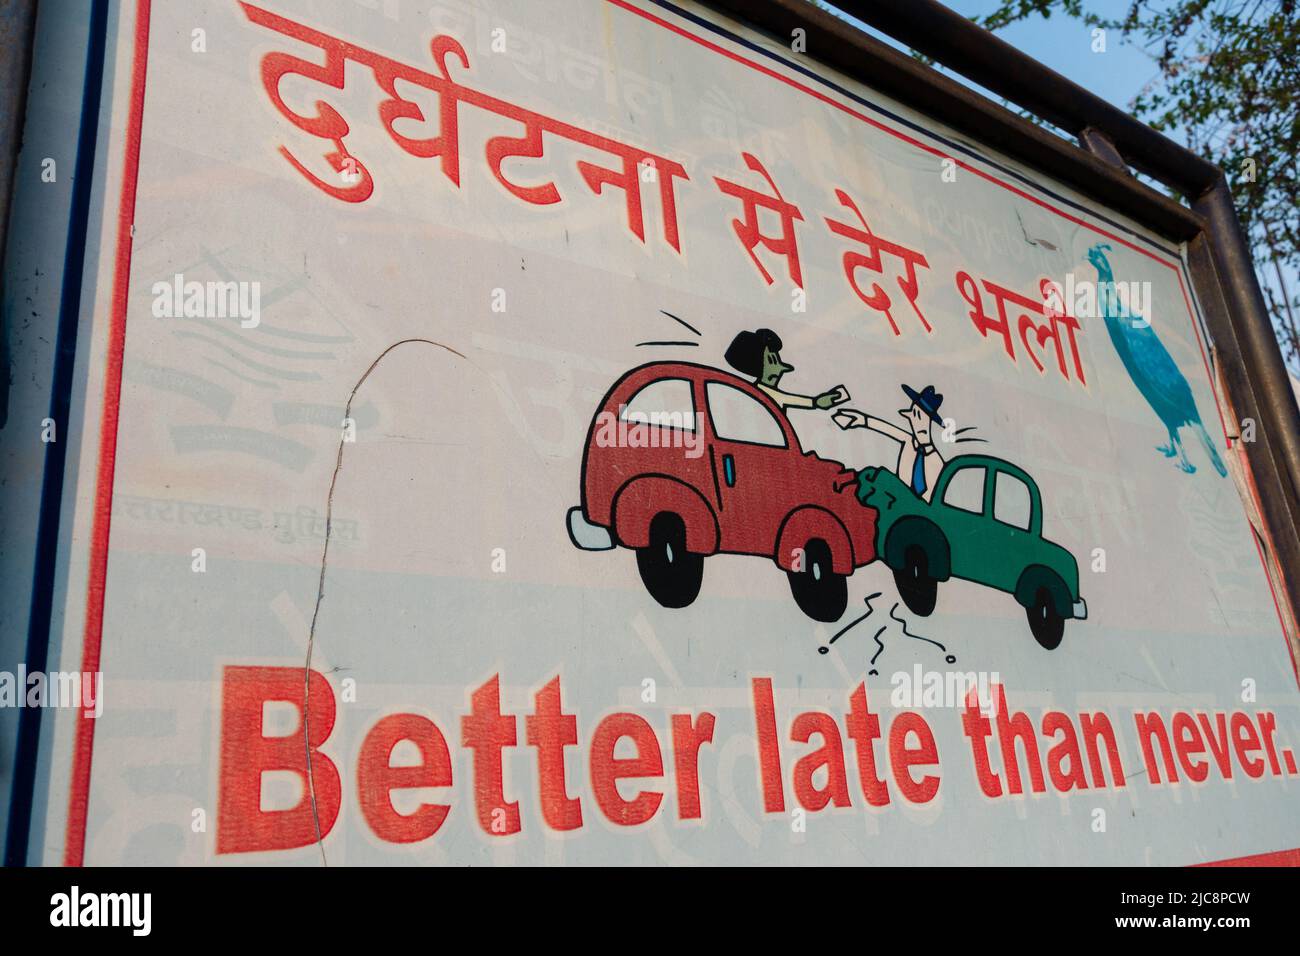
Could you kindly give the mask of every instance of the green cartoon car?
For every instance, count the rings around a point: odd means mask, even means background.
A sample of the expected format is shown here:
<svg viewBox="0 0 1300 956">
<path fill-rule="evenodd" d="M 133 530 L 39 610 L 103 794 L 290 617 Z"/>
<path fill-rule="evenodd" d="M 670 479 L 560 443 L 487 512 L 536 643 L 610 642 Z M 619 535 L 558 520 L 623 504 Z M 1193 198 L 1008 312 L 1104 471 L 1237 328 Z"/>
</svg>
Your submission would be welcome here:
<svg viewBox="0 0 1300 956">
<path fill-rule="evenodd" d="M 1042 500 L 1035 481 L 1018 466 L 992 456 L 962 454 L 946 463 L 935 483 L 931 501 L 918 496 L 888 468 L 870 467 L 859 472 L 857 496 L 860 502 L 879 511 L 875 548 L 894 573 L 899 594 L 910 611 L 925 616 L 935 609 L 938 582 L 957 577 L 1011 594 L 1025 610 L 1033 636 L 1044 648 L 1053 649 L 1061 643 L 1065 619 L 1085 620 L 1088 608 L 1079 594 L 1079 566 L 1070 551 L 1042 537 Z"/>
</svg>

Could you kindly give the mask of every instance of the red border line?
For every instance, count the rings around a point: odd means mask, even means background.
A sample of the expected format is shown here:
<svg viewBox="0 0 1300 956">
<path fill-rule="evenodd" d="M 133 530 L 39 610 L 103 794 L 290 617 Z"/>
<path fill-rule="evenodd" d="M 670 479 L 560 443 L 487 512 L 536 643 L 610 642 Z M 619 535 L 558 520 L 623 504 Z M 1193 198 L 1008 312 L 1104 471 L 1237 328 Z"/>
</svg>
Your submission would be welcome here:
<svg viewBox="0 0 1300 956">
<path fill-rule="evenodd" d="M 137 0 L 131 87 L 122 186 L 118 216 L 117 247 L 105 375 L 104 396 L 88 576 L 86 617 L 83 635 L 82 671 L 100 671 L 102 636 L 122 374 L 124 359 L 129 285 L 147 66 L 151 0 Z M 95 721 L 78 710 L 63 865 L 83 866 Z M 929 154 L 949 158 L 946 153 L 888 126 L 808 86 L 686 30 L 624 0 L 606 1 L 721 55 L 797 89 Z M 1054 206 L 963 161 L 953 159 L 962 168 L 1033 203 L 1175 270 L 1213 393 L 1217 396 L 1206 353 L 1183 283 L 1179 265 Z M 1205 866 L 1300 865 L 1300 848 L 1201 864 Z"/>
<path fill-rule="evenodd" d="M 1198 867 L 1300 867 L 1300 847 L 1296 849 L 1277 851 L 1199 864 Z"/>
<path fill-rule="evenodd" d="M 137 0 L 132 76 L 121 195 L 118 216 L 116 260 L 107 351 L 97 479 L 91 536 L 86 615 L 83 635 L 82 672 L 99 672 L 101 665 L 101 644 L 121 387 L 125 344 L 127 309 L 147 63 L 151 0 Z M 96 720 L 78 708 L 71 778 L 64 856 L 65 866 L 82 866 L 84 857 L 90 778 Z"/>
</svg>

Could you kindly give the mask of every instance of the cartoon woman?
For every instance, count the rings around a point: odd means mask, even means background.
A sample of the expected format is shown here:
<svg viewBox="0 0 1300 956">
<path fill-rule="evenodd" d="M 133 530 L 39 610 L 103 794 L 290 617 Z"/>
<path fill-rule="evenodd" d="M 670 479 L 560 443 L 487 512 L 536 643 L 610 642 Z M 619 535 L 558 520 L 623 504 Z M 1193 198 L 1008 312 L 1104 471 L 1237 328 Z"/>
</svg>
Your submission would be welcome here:
<svg viewBox="0 0 1300 956">
<path fill-rule="evenodd" d="M 911 406 L 898 412 L 908 423 L 907 430 L 855 409 L 844 409 L 835 413 L 833 419 L 842 429 L 864 427 L 888 436 L 899 442 L 901 446 L 895 472 L 917 495 L 928 501 L 945 460 L 932 438 L 932 426 L 937 423 L 942 429 L 944 422 L 938 413 L 944 397 L 930 384 L 919 392 L 903 384 L 902 389 L 911 401 Z"/>
<path fill-rule="evenodd" d="M 742 374 L 753 377 L 755 386 L 766 394 L 784 410 L 791 408 L 828 409 L 849 400 L 848 392 L 841 385 L 815 396 L 807 396 L 783 391 L 777 386 L 785 373 L 794 371 L 794 367 L 782 361 L 780 354 L 782 343 L 778 335 L 770 329 L 759 329 L 755 331 L 743 331 L 736 335 L 725 354 L 726 362 Z"/>
</svg>

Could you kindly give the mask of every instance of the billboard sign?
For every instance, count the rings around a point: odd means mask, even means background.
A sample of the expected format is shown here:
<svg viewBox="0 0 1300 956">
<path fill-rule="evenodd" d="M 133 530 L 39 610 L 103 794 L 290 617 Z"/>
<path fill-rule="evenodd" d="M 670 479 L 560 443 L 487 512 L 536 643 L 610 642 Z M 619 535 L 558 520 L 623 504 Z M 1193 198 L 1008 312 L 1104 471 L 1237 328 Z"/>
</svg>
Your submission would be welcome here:
<svg viewBox="0 0 1300 956">
<path fill-rule="evenodd" d="M 1199 863 L 1275 854 L 1300 845 L 1294 805 L 1300 726 L 1295 663 L 1238 487 L 1241 423 L 1224 422 L 1184 249 L 1026 166 L 824 66 L 798 34 L 783 44 L 693 3 L 646 0 L 469 0 L 159 4 L 122 2 L 112 29 L 102 208 L 86 290 L 93 319 L 66 525 L 70 531 L 51 668 L 103 677 L 92 706 L 54 711 L 42 768 L 39 861 L 102 864 Z"/>
</svg>

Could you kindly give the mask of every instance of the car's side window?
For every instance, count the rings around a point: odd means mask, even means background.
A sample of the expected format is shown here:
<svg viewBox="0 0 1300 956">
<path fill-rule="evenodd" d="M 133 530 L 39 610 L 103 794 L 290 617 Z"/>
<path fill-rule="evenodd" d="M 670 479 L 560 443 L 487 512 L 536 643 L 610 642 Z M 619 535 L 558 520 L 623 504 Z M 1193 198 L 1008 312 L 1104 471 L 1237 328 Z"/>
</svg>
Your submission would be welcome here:
<svg viewBox="0 0 1300 956">
<path fill-rule="evenodd" d="M 976 514 L 983 514 L 986 469 L 982 466 L 968 466 L 957 469 L 950 477 L 943 495 L 943 504 Z"/>
<path fill-rule="evenodd" d="M 995 519 L 1006 524 L 1028 531 L 1031 525 L 1032 511 L 1031 495 L 1028 486 L 1019 478 L 1006 472 L 998 471 L 996 475 L 993 509 Z"/>
<path fill-rule="evenodd" d="M 696 427 L 695 411 L 691 384 L 688 380 L 679 378 L 663 378 L 644 386 L 619 410 L 619 416 L 623 421 L 694 431 Z"/>
<path fill-rule="evenodd" d="M 706 386 L 706 395 L 714 429 L 718 437 L 723 439 L 777 447 L 786 447 L 787 443 L 784 431 L 773 413 L 756 399 L 734 386 L 721 382 L 709 382 Z"/>
</svg>

